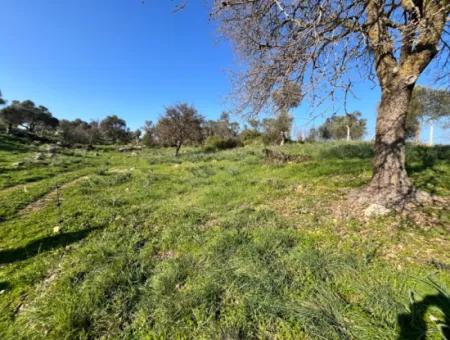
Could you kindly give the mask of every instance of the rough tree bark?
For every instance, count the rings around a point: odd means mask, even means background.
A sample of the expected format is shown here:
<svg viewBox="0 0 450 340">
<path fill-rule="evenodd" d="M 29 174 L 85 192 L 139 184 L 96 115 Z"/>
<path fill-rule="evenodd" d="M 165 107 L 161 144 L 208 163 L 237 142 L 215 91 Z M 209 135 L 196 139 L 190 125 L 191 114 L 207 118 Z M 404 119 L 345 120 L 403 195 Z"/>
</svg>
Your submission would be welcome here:
<svg viewBox="0 0 450 340">
<path fill-rule="evenodd" d="M 399 207 L 407 202 L 409 198 L 413 199 L 415 191 L 405 169 L 405 145 L 406 119 L 408 107 L 412 92 L 413 86 L 402 81 L 396 81 L 395 84 L 382 90 L 382 96 L 378 111 L 376 127 L 375 148 L 375 155 L 373 163 L 373 175 L 369 186 L 365 189 L 366 193 L 370 195 L 371 200 L 382 205 L 392 207 Z"/>
<path fill-rule="evenodd" d="M 428 29 L 421 31 L 414 46 L 414 31 L 408 26 L 402 31 L 403 37 L 401 52 L 399 60 L 395 57 L 393 41 L 387 24 L 379 19 L 380 13 L 382 13 L 384 4 L 383 0 L 370 0 L 367 9 L 369 22 L 374 23 L 369 26 L 368 34 L 375 57 L 375 68 L 382 92 L 382 97 L 378 108 L 375 143 L 375 156 L 373 162 L 373 175 L 369 184 L 360 194 L 358 200 L 363 203 L 376 203 L 390 209 L 403 209 L 411 202 L 423 201 L 427 196 L 420 193 L 415 189 L 408 177 L 405 166 L 405 141 L 407 112 L 416 80 L 437 53 L 437 47 L 446 19 L 445 11 L 440 8 L 438 3 L 428 3 L 427 13 L 433 22 Z"/>
</svg>

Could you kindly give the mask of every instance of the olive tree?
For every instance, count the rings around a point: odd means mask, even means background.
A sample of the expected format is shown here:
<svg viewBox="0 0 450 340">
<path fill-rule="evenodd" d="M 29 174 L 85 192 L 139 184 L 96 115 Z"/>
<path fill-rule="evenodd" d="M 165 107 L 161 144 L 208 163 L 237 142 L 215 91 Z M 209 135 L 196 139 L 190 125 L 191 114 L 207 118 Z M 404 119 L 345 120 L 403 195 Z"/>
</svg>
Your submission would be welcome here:
<svg viewBox="0 0 450 340">
<path fill-rule="evenodd" d="M 290 81 L 300 85 L 303 95 L 308 95 L 312 100 L 335 95 L 340 89 L 344 95 L 349 92 L 356 77 L 377 79 L 381 90 L 381 98 L 378 108 L 372 179 L 368 186 L 358 194 L 360 203 L 374 202 L 389 208 L 401 208 L 409 201 L 424 197 L 415 190 L 405 170 L 405 131 L 408 108 L 412 92 L 418 78 L 433 59 L 441 61 L 440 80 L 448 81 L 449 77 L 447 61 L 449 53 L 447 29 L 450 4 L 447 0 L 308 0 L 303 1 L 285 0 L 215 0 L 212 14 L 220 23 L 222 32 L 233 41 L 235 48 L 248 64 L 238 84 L 243 108 L 250 108 L 254 113 L 259 112 L 270 103 L 272 94 Z"/>
<path fill-rule="evenodd" d="M 239 133 L 240 128 L 239 123 L 230 121 L 230 116 L 228 112 L 222 112 L 218 120 L 209 120 L 205 122 L 204 127 L 204 132 L 206 137 L 216 136 L 222 139 L 231 139 L 236 138 Z"/>
<path fill-rule="evenodd" d="M 417 86 L 413 92 L 408 111 L 407 124 L 406 122 L 407 132 L 407 137 L 414 137 L 416 142 L 420 142 L 420 134 L 422 123 L 427 123 L 430 125 L 429 142 L 431 146 L 433 143 L 433 130 L 434 122 L 444 118 L 450 117 L 450 91 L 443 89 L 436 89 L 425 87 Z"/>
<path fill-rule="evenodd" d="M 203 137 L 203 126 L 204 120 L 194 107 L 184 103 L 173 106 L 167 107 L 164 116 L 161 117 L 155 128 L 155 132 L 159 143 L 166 146 L 175 146 L 176 150 L 175 155 L 178 156 L 180 148 L 187 142 L 196 143 L 200 142 Z"/>
<path fill-rule="evenodd" d="M 293 117 L 285 110 L 280 110 L 274 118 L 268 118 L 263 120 L 263 127 L 264 131 L 263 138 L 264 142 L 267 144 L 275 143 L 280 145 L 284 145 L 290 138 L 291 128 L 292 130 Z"/>
<path fill-rule="evenodd" d="M 348 141 L 361 139 L 364 135 L 366 131 L 366 126 L 367 120 L 361 118 L 361 113 L 357 111 L 342 116 L 334 115 L 326 119 L 326 120 L 318 129 L 319 135 L 321 139 L 335 139 L 333 140 L 345 139 Z"/>
<path fill-rule="evenodd" d="M 96 121 L 92 121 L 89 123 L 80 119 L 76 119 L 72 121 L 65 120 L 61 120 L 59 126 L 59 135 L 61 142 L 70 145 L 74 144 L 78 144 L 93 145 L 101 142 L 101 133 L 99 125 L 101 125 Z"/>
<path fill-rule="evenodd" d="M 7 133 L 11 133 L 14 128 L 20 126 L 33 135 L 37 132 L 41 134 L 49 130 L 53 130 L 58 126 L 59 122 L 45 106 L 37 106 L 30 100 L 21 101 L 13 100 L 10 105 L 4 108 L 0 112 L 0 120 L 7 126 Z"/>
<path fill-rule="evenodd" d="M 106 139 L 111 141 L 113 144 L 120 143 L 127 143 L 130 139 L 130 132 L 124 119 L 120 118 L 116 115 L 111 115 L 106 117 L 101 121 L 99 126 L 101 131 Z"/>
<path fill-rule="evenodd" d="M 272 93 L 272 99 L 277 111 L 275 119 L 265 119 L 264 124 L 266 131 L 266 137 L 277 135 L 275 139 L 278 139 L 281 146 L 290 138 L 290 133 L 292 128 L 293 118 L 289 112 L 290 109 L 297 107 L 301 103 L 302 95 L 299 85 L 293 82 L 287 82 Z M 270 141 L 273 137 L 269 138 Z"/>
</svg>

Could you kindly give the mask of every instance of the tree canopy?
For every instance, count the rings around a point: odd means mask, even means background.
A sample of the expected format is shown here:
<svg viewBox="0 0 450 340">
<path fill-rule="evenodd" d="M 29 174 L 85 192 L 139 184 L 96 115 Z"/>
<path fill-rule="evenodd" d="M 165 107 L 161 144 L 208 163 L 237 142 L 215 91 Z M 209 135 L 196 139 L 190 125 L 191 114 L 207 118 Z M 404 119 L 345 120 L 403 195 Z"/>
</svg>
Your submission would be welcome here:
<svg viewBox="0 0 450 340">
<path fill-rule="evenodd" d="M 159 142 L 163 145 L 176 147 L 176 154 L 177 156 L 182 145 L 188 142 L 200 142 L 203 138 L 202 127 L 204 122 L 203 118 L 194 107 L 184 103 L 173 106 L 166 107 L 165 114 L 160 119 L 155 128 L 156 134 Z"/>
<path fill-rule="evenodd" d="M 95 121 L 89 123 L 80 119 L 76 119 L 72 121 L 66 120 L 61 120 L 59 128 L 59 136 L 61 141 L 66 144 L 79 144 L 92 145 L 101 142 L 101 133 L 99 127 L 99 123 Z"/>
<path fill-rule="evenodd" d="M 99 126 L 104 138 L 114 143 L 125 143 L 129 141 L 131 137 L 130 132 L 124 119 L 120 118 L 116 115 L 110 115 L 105 118 L 101 121 Z"/>
<path fill-rule="evenodd" d="M 53 129 L 58 126 L 59 122 L 45 106 L 36 106 L 33 101 L 27 100 L 21 102 L 14 100 L 11 104 L 0 111 L 0 119 L 7 127 L 7 131 L 10 132 L 19 126 L 31 133 L 37 132 L 42 133 L 47 129 Z"/>
<path fill-rule="evenodd" d="M 326 120 L 318 129 L 319 138 L 324 139 L 331 139 L 335 140 L 344 139 L 350 139 L 354 140 L 361 139 L 364 135 L 366 131 L 366 127 L 367 121 L 361 118 L 361 113 L 357 111 L 342 116 L 334 115 Z"/>
<path fill-rule="evenodd" d="M 282 145 L 290 139 L 291 130 L 293 121 L 293 117 L 285 110 L 281 110 L 283 111 L 278 112 L 274 118 L 268 118 L 263 120 L 263 124 L 264 132 L 263 139 L 266 144 L 271 144 L 273 143 Z"/>
<path fill-rule="evenodd" d="M 240 127 L 238 122 L 231 122 L 229 113 L 223 112 L 218 120 L 209 120 L 205 122 L 204 127 L 206 137 L 212 136 L 216 136 L 225 139 L 236 138 L 239 132 Z"/>
<path fill-rule="evenodd" d="M 421 125 L 426 121 L 435 121 L 441 119 L 450 117 L 450 91 L 445 89 L 436 89 L 418 86 L 414 89 L 408 111 L 407 126 L 407 137 L 410 138 L 415 137 L 416 141 L 418 141 L 420 132 Z"/>
</svg>

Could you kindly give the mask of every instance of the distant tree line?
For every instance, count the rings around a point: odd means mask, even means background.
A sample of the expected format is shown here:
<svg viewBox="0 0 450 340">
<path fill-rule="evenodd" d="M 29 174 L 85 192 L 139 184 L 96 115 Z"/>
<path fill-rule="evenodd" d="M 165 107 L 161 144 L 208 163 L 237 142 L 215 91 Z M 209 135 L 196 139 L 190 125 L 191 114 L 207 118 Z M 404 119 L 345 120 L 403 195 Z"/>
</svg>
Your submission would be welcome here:
<svg viewBox="0 0 450 340">
<path fill-rule="evenodd" d="M 95 121 L 87 122 L 80 119 L 70 120 L 63 119 L 59 120 L 44 106 L 40 105 L 38 106 L 30 100 L 21 101 L 13 100 L 10 104 L 4 107 L 0 111 L 0 131 L 10 135 L 25 135 L 31 138 L 41 139 L 45 139 L 49 141 L 58 141 L 64 144 L 70 145 L 77 144 L 91 145 L 96 144 L 125 144 L 140 139 L 141 130 L 131 131 L 124 120 L 115 115 L 110 115 L 100 121 Z M 0 105 L 6 105 L 7 103 L 0 94 Z"/>
<path fill-rule="evenodd" d="M 237 122 L 232 120 L 229 113 L 223 112 L 217 120 L 207 119 L 199 113 L 195 107 L 184 103 L 168 106 L 157 122 L 146 121 L 141 130 L 131 131 L 128 127 L 126 121 L 116 115 L 110 115 L 99 121 L 93 120 L 89 122 L 79 119 L 70 120 L 64 119 L 58 120 L 45 106 L 38 106 L 30 100 L 22 101 L 13 101 L 9 104 L 0 96 L 0 105 L 4 106 L 0 111 L 0 131 L 11 135 L 26 134 L 31 137 L 42 138 L 68 145 L 122 144 L 141 143 L 150 147 L 174 147 L 177 155 L 183 145 L 204 145 L 207 151 L 221 150 L 254 143 L 275 144 L 282 145 L 287 142 L 291 141 L 291 134 L 293 118 L 289 110 L 297 105 L 300 100 L 298 88 L 291 84 L 287 84 L 273 95 L 276 111 L 273 118 L 266 118 L 261 121 L 254 119 L 250 119 L 242 126 Z M 311 130 L 310 139 L 339 139 L 343 138 L 360 139 L 364 134 L 366 124 L 360 113 L 356 112 L 345 116 L 334 116 L 330 118 L 317 130 Z"/>
<path fill-rule="evenodd" d="M 229 113 L 223 112 L 218 120 L 208 120 L 198 113 L 196 108 L 185 103 L 167 107 L 163 115 L 155 125 L 152 121 L 147 121 L 143 127 L 144 133 L 142 140 L 145 145 L 150 146 L 167 146 L 174 147 L 177 156 L 182 145 L 204 145 L 207 152 L 211 151 L 227 149 L 251 143 L 282 144 L 290 140 L 293 118 L 285 109 L 276 114 L 275 118 L 265 119 L 261 122 L 256 120 L 249 120 L 242 130 L 239 123 L 231 120 Z"/>
<path fill-rule="evenodd" d="M 125 120 L 115 115 L 110 115 L 101 120 L 88 122 L 80 119 L 69 120 L 55 118 L 46 106 L 38 105 L 29 100 L 22 101 L 14 100 L 9 103 L 0 95 L 0 132 L 13 135 L 25 135 L 35 138 L 56 141 L 66 145 L 122 144 L 141 143 L 150 147 L 174 147 L 177 155 L 183 145 L 204 145 L 207 151 L 221 150 L 254 143 L 275 144 L 281 145 L 291 141 L 293 118 L 289 111 L 298 105 L 301 95 L 297 86 L 289 82 L 273 94 L 275 113 L 273 117 L 260 120 L 250 118 L 242 126 L 237 122 L 232 120 L 229 113 L 223 112 L 217 120 L 205 119 L 194 106 L 184 103 L 168 106 L 157 122 L 146 121 L 142 129 L 131 131 Z M 418 87 L 414 91 L 409 110 L 407 122 L 407 138 L 418 140 L 421 128 L 424 123 L 432 124 L 439 119 L 448 119 L 450 111 L 450 91 Z M 366 135 L 367 122 L 358 111 L 343 115 L 332 115 L 319 127 L 310 129 L 309 133 L 298 135 L 298 141 L 339 140 L 360 140 Z"/>
<path fill-rule="evenodd" d="M 443 122 L 442 126 L 446 128 L 450 126 L 450 91 L 445 89 L 436 89 L 418 86 L 413 91 L 411 100 L 409 105 L 406 123 L 406 131 L 405 138 L 419 143 L 423 125 L 428 124 L 430 129 L 429 134 L 429 144 L 433 144 L 433 127 L 436 122 Z M 357 140 L 363 138 L 366 132 L 367 121 L 361 118 L 361 113 L 357 111 L 341 116 L 333 115 L 317 128 L 312 128 L 309 132 L 305 139 L 312 141 L 319 140 Z"/>
</svg>

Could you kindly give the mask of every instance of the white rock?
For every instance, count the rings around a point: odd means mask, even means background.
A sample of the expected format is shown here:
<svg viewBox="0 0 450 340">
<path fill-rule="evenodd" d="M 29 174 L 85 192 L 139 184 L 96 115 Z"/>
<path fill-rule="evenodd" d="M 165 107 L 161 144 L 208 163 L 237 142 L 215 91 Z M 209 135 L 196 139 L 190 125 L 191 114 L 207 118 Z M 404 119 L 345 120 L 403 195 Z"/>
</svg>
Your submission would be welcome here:
<svg viewBox="0 0 450 340">
<path fill-rule="evenodd" d="M 431 201 L 432 197 L 428 192 L 423 191 L 419 191 L 418 193 L 417 191 L 416 197 L 419 202 L 427 202 Z"/>
<path fill-rule="evenodd" d="M 369 207 L 364 210 L 364 214 L 366 217 L 379 216 L 383 216 L 388 214 L 392 211 L 389 209 L 388 209 L 382 205 L 378 204 L 374 203 L 376 204 L 371 204 Z"/>
</svg>

